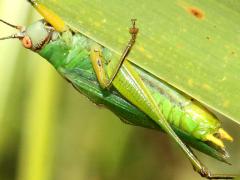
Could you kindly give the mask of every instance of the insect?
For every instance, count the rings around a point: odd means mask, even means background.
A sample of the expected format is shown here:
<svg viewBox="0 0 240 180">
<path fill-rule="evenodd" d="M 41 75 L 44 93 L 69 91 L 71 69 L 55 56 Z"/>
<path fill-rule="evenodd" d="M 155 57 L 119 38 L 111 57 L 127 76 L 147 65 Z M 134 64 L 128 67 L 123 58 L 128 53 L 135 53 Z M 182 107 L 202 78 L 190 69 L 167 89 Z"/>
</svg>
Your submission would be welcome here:
<svg viewBox="0 0 240 180">
<path fill-rule="evenodd" d="M 130 29 L 131 38 L 121 56 L 116 54 L 80 33 L 72 30 L 56 15 L 41 4 L 35 1 L 28 1 L 42 14 L 45 19 L 36 22 L 26 28 L 10 24 L 2 20 L 2 22 L 19 30 L 19 32 L 8 37 L 2 38 L 0 40 L 16 38 L 20 40 L 24 47 L 38 53 L 52 64 L 61 75 L 65 78 L 78 90 L 90 98 L 97 104 L 101 103 L 105 104 L 123 119 L 138 125 L 144 125 L 144 123 L 138 123 L 132 121 L 128 115 L 132 113 L 136 119 L 139 115 L 141 119 L 150 119 L 153 123 L 155 127 L 159 127 L 174 139 L 188 157 L 194 168 L 200 175 L 209 178 L 218 178 L 232 179 L 234 175 L 219 175 L 211 174 L 201 163 L 185 143 L 183 135 L 186 134 L 187 138 L 193 137 L 198 144 L 201 151 L 204 151 L 204 145 L 212 149 L 206 150 L 210 155 L 213 150 L 221 154 L 225 153 L 223 141 L 224 139 L 232 141 L 232 137 L 222 128 L 218 119 L 198 102 L 190 97 L 179 91 L 127 60 L 127 56 L 130 52 L 132 47 L 137 39 L 138 30 L 135 19 L 132 20 L 132 26 Z M 118 110 L 114 110 L 114 104 L 110 98 L 117 99 L 121 105 L 125 105 L 130 109 L 122 108 L 122 111 Z M 220 155 L 214 155 L 220 160 L 224 161 L 225 157 Z M 96 85 L 95 92 L 90 92 L 92 87 Z M 91 87 L 85 87 L 91 83 Z M 141 115 L 142 112 L 148 116 Z"/>
</svg>

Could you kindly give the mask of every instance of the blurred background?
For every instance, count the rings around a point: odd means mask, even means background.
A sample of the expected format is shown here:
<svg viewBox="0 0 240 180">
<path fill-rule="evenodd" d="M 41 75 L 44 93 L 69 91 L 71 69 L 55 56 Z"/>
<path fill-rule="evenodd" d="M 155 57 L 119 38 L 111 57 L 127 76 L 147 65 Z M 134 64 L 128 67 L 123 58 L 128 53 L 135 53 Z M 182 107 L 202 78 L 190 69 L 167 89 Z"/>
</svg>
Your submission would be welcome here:
<svg viewBox="0 0 240 180">
<path fill-rule="evenodd" d="M 0 167 L 0 180 L 110 180 L 127 179 L 150 180 L 160 179 L 169 180 L 202 179 L 192 168 L 185 156 L 177 146 L 169 137 L 162 133 L 138 127 L 134 127 L 123 123 L 113 114 L 107 110 L 96 106 L 76 91 L 72 86 L 59 76 L 51 66 L 44 59 L 30 51 L 22 48 L 21 44 L 16 40 L 0 41 Z M 240 127 L 228 120 L 224 120 L 223 125 L 233 136 L 235 140 L 233 144 L 227 143 L 227 147 L 231 155 L 230 162 L 234 165 L 228 166 L 202 154 L 198 153 L 199 157 L 213 172 L 224 173 L 240 173 L 239 135 Z M 0 17 L 12 23 L 20 25 L 26 25 L 41 18 L 25 0 L 16 1 L 0 0 Z M 0 24 L 0 37 L 12 34 L 15 30 Z"/>
</svg>

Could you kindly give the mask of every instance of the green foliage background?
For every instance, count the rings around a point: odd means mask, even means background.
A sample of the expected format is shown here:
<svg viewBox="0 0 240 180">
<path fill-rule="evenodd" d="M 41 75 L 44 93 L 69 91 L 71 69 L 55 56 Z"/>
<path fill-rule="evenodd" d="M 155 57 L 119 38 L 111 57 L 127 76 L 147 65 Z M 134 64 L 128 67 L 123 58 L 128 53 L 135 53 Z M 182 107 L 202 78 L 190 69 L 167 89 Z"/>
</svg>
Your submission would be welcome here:
<svg viewBox="0 0 240 180">
<path fill-rule="evenodd" d="M 110 112 L 93 104 L 81 95 L 56 73 L 54 69 L 43 59 L 36 54 L 22 48 L 20 43 L 15 40 L 0 42 L 0 81 L 1 85 L 0 92 L 0 179 L 7 180 L 89 180 L 136 179 L 140 180 L 157 179 L 182 180 L 189 179 L 201 179 L 193 170 L 187 159 L 175 144 L 165 134 L 137 127 L 133 127 L 122 123 L 119 119 Z M 6 0 L 1 0 L 0 5 L 0 17 L 13 23 L 26 25 L 41 17 L 23 0 L 14 2 Z M 232 156 L 230 160 L 234 166 L 225 165 L 200 154 L 200 157 L 207 166 L 215 172 L 226 172 L 233 173 L 240 172 L 239 135 L 239 129 L 228 121 L 224 121 L 224 125 L 235 138 L 235 142 L 227 145 Z M 0 25 L 0 37 L 15 31 L 3 25 Z"/>
</svg>

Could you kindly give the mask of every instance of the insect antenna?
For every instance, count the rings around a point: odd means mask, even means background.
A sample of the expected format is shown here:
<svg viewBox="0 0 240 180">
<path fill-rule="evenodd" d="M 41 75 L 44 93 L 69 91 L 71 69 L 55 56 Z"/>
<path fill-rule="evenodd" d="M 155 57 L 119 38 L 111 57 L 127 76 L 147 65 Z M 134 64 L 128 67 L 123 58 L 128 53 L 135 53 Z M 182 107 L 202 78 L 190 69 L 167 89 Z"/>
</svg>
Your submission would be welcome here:
<svg viewBox="0 0 240 180">
<path fill-rule="evenodd" d="M 0 38 L 0 40 L 12 39 L 19 38 L 17 39 L 22 38 L 25 36 L 23 36 L 18 33 L 16 34 L 15 34 L 8 36 Z"/>
<path fill-rule="evenodd" d="M 14 25 L 7 22 L 1 19 L 0 18 L 0 22 L 1 22 L 13 28 L 20 30 L 22 30 L 23 27 L 21 26 Z"/>
<path fill-rule="evenodd" d="M 34 6 L 38 3 L 34 0 L 27 0 L 28 2 Z"/>
<path fill-rule="evenodd" d="M 0 38 L 0 40 L 12 39 L 16 38 L 20 39 L 18 38 L 23 38 L 24 36 L 22 32 L 21 32 L 23 28 L 22 26 L 19 26 L 11 24 L 1 19 L 0 18 L 0 22 L 1 22 L 7 25 L 20 31 L 19 33 L 16 33 L 12 35 Z"/>
</svg>

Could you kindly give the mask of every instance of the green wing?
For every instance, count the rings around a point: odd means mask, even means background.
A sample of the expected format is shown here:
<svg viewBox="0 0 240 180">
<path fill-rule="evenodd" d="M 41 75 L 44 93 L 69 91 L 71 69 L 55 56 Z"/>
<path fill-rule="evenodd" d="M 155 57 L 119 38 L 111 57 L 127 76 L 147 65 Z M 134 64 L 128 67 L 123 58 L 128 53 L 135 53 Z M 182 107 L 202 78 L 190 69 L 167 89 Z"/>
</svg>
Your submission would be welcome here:
<svg viewBox="0 0 240 180">
<path fill-rule="evenodd" d="M 122 120 L 126 123 L 133 125 L 138 126 L 154 129 L 163 131 L 159 126 L 140 110 L 131 104 L 120 95 L 117 91 L 113 89 L 109 92 L 108 90 L 102 90 L 97 82 L 97 80 L 94 74 L 88 71 L 78 69 L 74 71 L 67 71 L 66 69 L 62 69 L 60 73 L 64 74 L 66 78 L 70 80 L 75 88 L 83 94 L 87 96 L 90 100 L 97 104 L 103 104 L 114 113 Z M 227 152 L 221 150 L 216 147 L 212 144 L 208 144 L 198 140 L 195 138 L 185 133 L 181 130 L 175 127 L 174 130 L 181 139 L 186 143 L 192 147 L 210 156 L 223 162 L 228 163 L 226 159 L 228 156 Z"/>
</svg>

